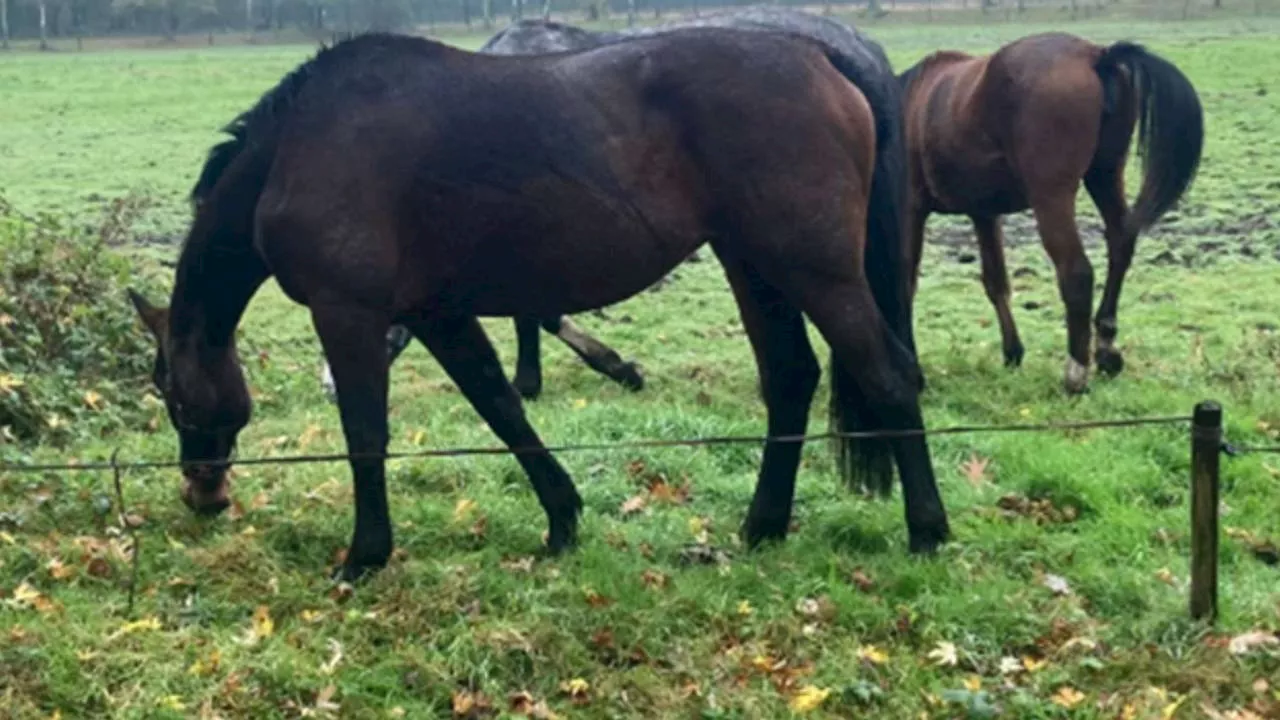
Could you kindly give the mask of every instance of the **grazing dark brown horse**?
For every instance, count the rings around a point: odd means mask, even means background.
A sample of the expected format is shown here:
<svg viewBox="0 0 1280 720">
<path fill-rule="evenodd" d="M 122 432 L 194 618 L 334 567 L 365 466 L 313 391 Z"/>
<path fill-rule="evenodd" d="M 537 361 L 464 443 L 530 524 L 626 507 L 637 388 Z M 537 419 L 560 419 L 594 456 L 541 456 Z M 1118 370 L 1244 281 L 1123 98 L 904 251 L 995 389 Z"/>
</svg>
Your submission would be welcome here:
<svg viewBox="0 0 1280 720">
<path fill-rule="evenodd" d="M 497 33 L 478 49 L 479 53 L 502 55 L 532 55 L 588 49 L 632 38 L 692 27 L 721 27 L 748 30 L 782 31 L 816 39 L 843 56 L 846 63 L 857 66 L 866 76 L 892 75 L 892 68 L 880 45 L 848 25 L 833 19 L 787 8 L 766 5 L 734 8 L 670 22 L 654 27 L 633 27 L 614 32 L 598 32 L 546 20 L 524 20 L 512 24 Z M 567 317 L 539 318 L 525 315 L 514 318 L 517 343 L 516 369 L 511 383 L 521 395 L 529 400 L 538 397 L 542 387 L 539 328 L 559 338 L 591 368 L 632 390 L 643 389 L 643 377 L 634 363 L 623 361 L 617 352 L 584 331 Z M 405 327 L 396 325 L 388 333 L 389 364 L 393 364 L 410 342 L 412 335 Z M 861 480 L 874 490 L 886 491 L 892 481 L 891 469 L 886 469 L 889 458 L 885 455 L 879 464 L 879 470 L 868 470 Z M 326 363 L 321 372 L 321 384 L 332 401 L 337 399 L 330 367 Z M 914 353 L 914 340 L 909 319 L 901 325 L 907 330 L 904 340 Z M 202 194 L 203 188 L 197 187 L 195 195 Z M 909 304 L 901 309 L 909 313 Z M 690 259 L 698 259 L 696 251 Z M 874 276 L 872 283 L 882 279 Z"/>
<path fill-rule="evenodd" d="M 289 298 L 307 307 L 333 372 L 355 486 L 356 526 L 341 576 L 349 580 L 384 564 L 394 548 L 385 487 L 388 375 L 385 334 L 393 323 L 404 324 L 429 350 L 525 469 L 549 520 L 548 550 L 559 551 L 574 543 L 581 500 L 570 477 L 533 430 L 477 318 L 561 315 L 601 307 L 639 293 L 708 241 L 725 269 L 756 355 L 771 437 L 802 435 L 820 371 L 805 330 L 806 315 L 832 348 L 833 389 L 845 410 L 886 429 L 922 429 L 915 357 L 899 338 L 906 279 L 901 248 L 900 154 L 882 146 L 901 117 L 893 95 L 817 42 L 781 34 L 698 28 L 620 43 L 580 53 L 514 58 L 469 53 L 420 38 L 373 34 L 338 43 L 297 68 L 227 129 L 233 137 L 213 149 L 201 175 L 211 180 L 180 255 L 170 307 L 160 309 L 131 293 L 136 308 L 159 342 L 154 376 L 179 437 L 186 504 L 199 513 L 217 513 L 227 507 L 229 454 L 250 416 L 250 399 L 235 348 L 234 331 L 252 295 L 272 275 Z M 907 433 L 890 441 L 903 485 L 910 550 L 929 553 L 947 538 L 949 528 L 923 435 Z M 766 443 L 757 488 L 742 531 L 749 546 L 787 535 L 801 443 Z M 884 266 L 866 269 L 863 259 L 868 244 L 882 243 Z M 893 279 L 871 284 L 868 273 Z"/>
<path fill-rule="evenodd" d="M 931 54 L 899 77 L 904 87 L 911 196 L 909 214 L 914 297 L 926 221 L 930 213 L 968 214 L 978 236 L 985 289 L 999 317 L 1005 363 L 1019 366 L 1024 352 L 1009 305 L 1010 285 L 1003 255 L 1000 217 L 1031 208 L 1044 246 L 1053 262 L 1066 312 L 1068 351 L 1064 383 L 1070 393 L 1087 389 L 1094 276 L 1075 223 L 1075 199 L 1082 180 L 1105 224 L 1109 271 L 1095 321 L 1098 335 L 1096 357 L 1100 372 L 1118 374 L 1124 361 L 1115 345 L 1117 308 L 1123 280 L 1132 260 L 1137 234 L 1154 224 L 1188 189 L 1198 168 L 1203 142 L 1203 112 L 1195 89 L 1175 66 L 1135 44 L 1123 42 L 1104 47 L 1062 32 L 1026 36 L 982 58 L 948 50 Z M 1125 204 L 1123 173 L 1136 121 L 1146 172 L 1134 207 Z"/>
</svg>

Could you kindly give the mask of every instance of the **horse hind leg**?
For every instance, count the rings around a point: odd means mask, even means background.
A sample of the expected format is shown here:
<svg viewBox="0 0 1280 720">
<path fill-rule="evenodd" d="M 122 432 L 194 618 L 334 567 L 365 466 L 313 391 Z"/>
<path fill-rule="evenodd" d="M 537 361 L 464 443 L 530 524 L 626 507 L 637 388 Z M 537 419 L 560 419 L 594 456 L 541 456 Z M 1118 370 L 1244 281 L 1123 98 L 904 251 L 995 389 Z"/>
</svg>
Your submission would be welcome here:
<svg viewBox="0 0 1280 720">
<path fill-rule="evenodd" d="M 617 352 L 584 331 L 566 315 L 542 321 L 542 328 L 557 337 L 592 369 L 628 389 L 634 391 L 642 390 L 645 382 L 635 363 L 624 361 Z"/>
<path fill-rule="evenodd" d="M 535 317 L 519 316 L 514 319 L 517 341 L 517 359 L 516 370 L 512 383 L 520 396 L 528 400 L 536 399 L 540 395 L 542 387 L 542 378 L 540 356 L 539 322 Z"/>
<path fill-rule="evenodd" d="M 800 436 L 806 433 L 809 411 L 820 375 L 820 368 L 808 339 L 801 312 L 751 267 L 732 258 L 720 255 L 756 358 L 761 390 L 767 409 L 768 437 Z M 743 539 L 750 548 L 765 541 L 785 539 L 790 524 L 796 477 L 802 449 L 800 442 L 766 444 L 754 496 L 742 529 Z"/>
<path fill-rule="evenodd" d="M 477 319 L 472 317 L 416 318 L 405 325 L 424 343 L 475 409 L 509 449 L 522 449 L 515 457 L 528 475 L 549 522 L 547 549 L 554 554 L 568 548 L 576 543 L 578 515 L 583 505 L 570 475 L 548 451 L 526 418 L 520 398 L 507 380 L 497 355 Z"/>
<path fill-rule="evenodd" d="M 1004 255 L 1003 235 L 999 217 L 981 217 L 973 216 L 972 220 L 979 247 L 982 266 L 982 279 L 987 296 L 995 309 L 1000 326 L 1002 341 L 1002 349 L 1005 365 L 1009 367 L 1021 366 L 1025 352 L 1010 307 L 1010 283 Z"/>
<path fill-rule="evenodd" d="M 1124 196 L 1123 170 L 1119 168 L 1095 167 L 1085 177 L 1085 185 L 1103 220 L 1108 251 L 1108 269 L 1102 297 L 1095 318 L 1097 337 L 1095 359 L 1099 372 L 1114 376 L 1122 371 L 1124 364 L 1123 356 L 1115 347 L 1118 304 L 1125 276 L 1131 264 L 1136 244 L 1136 233 L 1126 229 L 1127 206 Z"/>
<path fill-rule="evenodd" d="M 1092 303 L 1094 276 L 1092 266 L 1082 246 L 1075 220 L 1075 187 L 1070 191 L 1032 200 L 1032 207 L 1043 244 L 1055 267 L 1061 298 L 1065 306 L 1068 341 L 1068 354 L 1064 376 L 1064 387 L 1070 395 L 1087 391 L 1091 339 L 1090 318 Z"/>
<path fill-rule="evenodd" d="M 833 352 L 832 374 L 844 373 L 843 382 L 856 385 L 865 406 L 862 410 L 876 424 L 866 430 L 924 431 L 913 359 L 910 352 L 889 329 L 878 311 L 866 280 L 857 275 L 843 276 L 817 272 L 790 278 L 787 284 L 788 292 L 823 335 Z M 893 438 L 888 442 L 896 459 L 904 496 L 910 551 L 917 553 L 930 553 L 949 538 L 950 531 L 930 459 L 927 441 L 923 434 L 912 433 Z"/>
</svg>

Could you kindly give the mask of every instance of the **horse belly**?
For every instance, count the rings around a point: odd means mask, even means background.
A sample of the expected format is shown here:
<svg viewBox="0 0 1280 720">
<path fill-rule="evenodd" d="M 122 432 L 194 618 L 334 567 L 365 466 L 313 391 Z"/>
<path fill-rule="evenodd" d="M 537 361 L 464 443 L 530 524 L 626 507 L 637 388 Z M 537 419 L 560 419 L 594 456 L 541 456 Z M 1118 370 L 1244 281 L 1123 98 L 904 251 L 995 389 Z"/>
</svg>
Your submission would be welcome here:
<svg viewBox="0 0 1280 720">
<path fill-rule="evenodd" d="M 541 231 L 501 240 L 481 256 L 493 259 L 467 283 L 476 289 L 469 303 L 474 314 L 487 316 L 571 314 L 619 302 L 643 291 L 676 267 L 706 239 L 693 215 L 682 212 L 653 212 L 651 208 L 621 208 L 595 200 L 557 214 L 554 218 L 530 217 L 524 227 L 547 228 Z"/>
<path fill-rule="evenodd" d="M 981 216 L 1001 215 L 1019 211 L 1027 208 L 1027 201 L 1018 179 L 1002 155 L 990 154 L 981 158 L 969 157 L 959 158 L 949 154 L 935 154 L 927 170 L 930 192 L 936 205 L 936 211 L 945 214 L 961 214 Z"/>
</svg>

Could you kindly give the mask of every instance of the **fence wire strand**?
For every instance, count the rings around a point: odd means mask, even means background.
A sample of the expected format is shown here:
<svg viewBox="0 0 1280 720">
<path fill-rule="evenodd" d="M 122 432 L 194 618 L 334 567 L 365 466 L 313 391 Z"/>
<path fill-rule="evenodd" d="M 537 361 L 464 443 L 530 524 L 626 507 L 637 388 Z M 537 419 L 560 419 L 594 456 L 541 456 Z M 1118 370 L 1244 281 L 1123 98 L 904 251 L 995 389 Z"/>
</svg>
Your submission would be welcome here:
<svg viewBox="0 0 1280 720">
<path fill-rule="evenodd" d="M 232 458 L 222 461 L 146 460 L 127 463 L 115 462 L 33 463 L 0 462 L 0 473 L 76 472 L 169 469 L 187 466 L 241 466 L 311 464 L 360 460 L 381 460 L 551 453 L 564 453 L 672 447 L 693 447 L 744 444 L 789 443 L 841 439 L 871 440 L 923 436 L 1033 432 L 1066 432 L 1109 428 L 1190 424 L 1191 416 L 1155 416 L 1149 417 L 1072 422 L 952 426 L 930 429 L 836 432 L 805 435 L 775 436 L 711 436 L 698 438 L 660 439 L 551 445 L 540 447 L 460 447 L 359 454 L 339 453 Z"/>
</svg>

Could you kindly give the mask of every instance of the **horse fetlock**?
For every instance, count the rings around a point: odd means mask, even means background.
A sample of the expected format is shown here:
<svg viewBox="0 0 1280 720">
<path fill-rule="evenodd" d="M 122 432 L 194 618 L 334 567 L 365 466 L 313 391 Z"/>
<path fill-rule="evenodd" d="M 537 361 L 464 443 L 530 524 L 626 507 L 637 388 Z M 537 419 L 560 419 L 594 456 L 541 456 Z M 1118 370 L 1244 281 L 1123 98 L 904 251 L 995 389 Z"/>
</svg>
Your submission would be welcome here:
<svg viewBox="0 0 1280 720">
<path fill-rule="evenodd" d="M 1064 386 L 1067 392 L 1074 395 L 1083 393 L 1087 391 L 1089 370 L 1088 366 L 1068 356 L 1064 373 Z"/>
<path fill-rule="evenodd" d="M 521 397 L 526 400 L 534 400 L 538 398 L 541 392 L 542 387 L 540 378 L 533 378 L 517 373 L 512 382 L 513 386 Z"/>
</svg>

